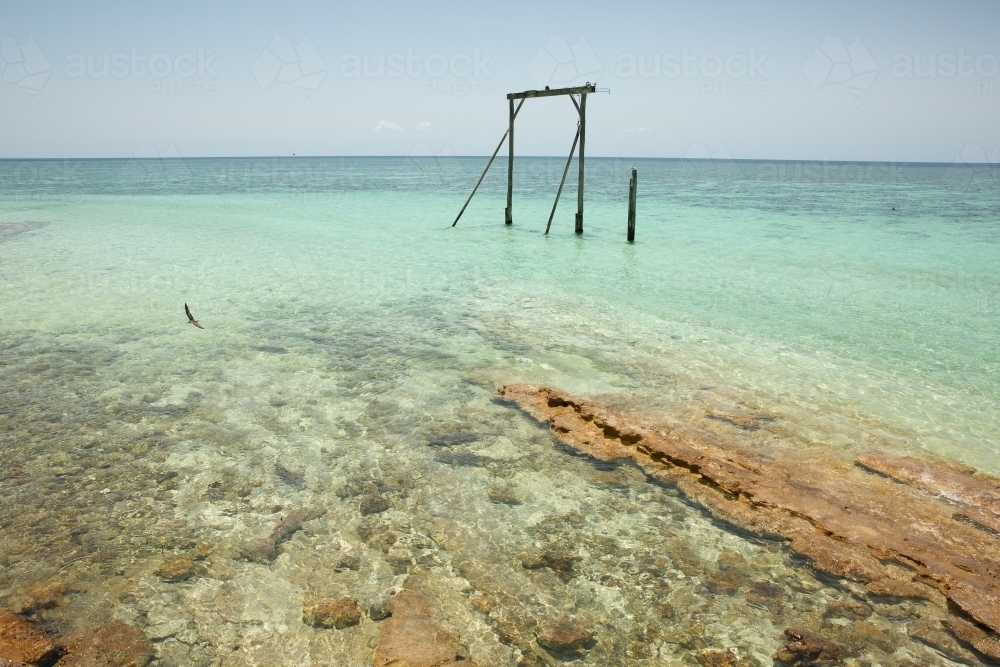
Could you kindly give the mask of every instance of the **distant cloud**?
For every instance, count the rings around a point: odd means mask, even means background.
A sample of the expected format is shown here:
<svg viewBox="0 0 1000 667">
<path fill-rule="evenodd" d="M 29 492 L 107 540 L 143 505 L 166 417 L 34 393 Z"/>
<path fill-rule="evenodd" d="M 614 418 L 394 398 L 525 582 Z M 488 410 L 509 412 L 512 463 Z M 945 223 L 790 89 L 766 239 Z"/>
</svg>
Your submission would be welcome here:
<svg viewBox="0 0 1000 667">
<path fill-rule="evenodd" d="M 643 126 L 637 128 L 633 126 L 630 126 L 619 131 L 623 133 L 638 132 L 650 132 L 654 129 Z"/>
<path fill-rule="evenodd" d="M 416 129 L 419 131 L 427 130 L 431 127 L 431 123 L 428 121 L 422 121 L 416 125 Z"/>
<path fill-rule="evenodd" d="M 382 131 L 383 129 L 397 132 L 402 131 L 403 128 L 399 125 L 395 123 L 387 121 L 383 119 L 373 128 L 377 132 Z"/>
</svg>

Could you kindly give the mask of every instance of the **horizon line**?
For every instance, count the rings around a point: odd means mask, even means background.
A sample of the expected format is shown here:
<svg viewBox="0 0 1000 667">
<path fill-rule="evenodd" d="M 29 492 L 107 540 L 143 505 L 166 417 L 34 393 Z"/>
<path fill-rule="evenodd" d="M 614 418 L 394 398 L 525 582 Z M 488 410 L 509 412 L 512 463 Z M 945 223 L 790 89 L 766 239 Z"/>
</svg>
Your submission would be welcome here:
<svg viewBox="0 0 1000 667">
<path fill-rule="evenodd" d="M 489 155 L 449 155 L 445 156 L 427 155 L 266 155 L 236 156 L 217 155 L 212 156 L 100 157 L 0 157 L 0 162 L 31 161 L 50 161 L 144 160 L 174 161 L 195 160 L 215 160 L 219 159 L 238 160 L 280 159 L 405 159 L 489 159 Z M 591 160 L 651 160 L 719 163 L 724 162 L 791 163 L 824 164 L 870 164 L 925 166 L 978 166 L 996 168 L 997 164 L 990 162 L 969 162 L 956 160 L 951 162 L 929 161 L 859 160 L 802 159 L 788 158 L 710 158 L 614 156 L 585 156 Z M 561 155 L 521 155 L 516 157 L 522 159 L 566 159 Z M 507 156 L 495 156 L 501 160 L 507 160 Z"/>
</svg>

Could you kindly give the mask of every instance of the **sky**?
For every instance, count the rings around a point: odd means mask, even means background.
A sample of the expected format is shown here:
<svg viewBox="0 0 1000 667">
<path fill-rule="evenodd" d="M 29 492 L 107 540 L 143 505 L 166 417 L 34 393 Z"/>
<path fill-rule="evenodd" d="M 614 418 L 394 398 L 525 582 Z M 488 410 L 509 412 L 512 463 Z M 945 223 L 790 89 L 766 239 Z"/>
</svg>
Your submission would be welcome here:
<svg viewBox="0 0 1000 667">
<path fill-rule="evenodd" d="M 0 158 L 310 155 L 489 155 L 507 127 L 508 92 L 594 83 L 608 91 L 588 96 L 586 149 L 589 156 L 997 163 L 1000 128 L 1000 11 L 999 1 L 899 2 L 517 2 L 206 2 L 82 3 L 6 0 L 0 3 Z M 518 155 L 566 155 L 575 133 L 576 113 L 568 99 L 560 97 L 528 101 L 518 117 L 514 143 Z"/>
</svg>

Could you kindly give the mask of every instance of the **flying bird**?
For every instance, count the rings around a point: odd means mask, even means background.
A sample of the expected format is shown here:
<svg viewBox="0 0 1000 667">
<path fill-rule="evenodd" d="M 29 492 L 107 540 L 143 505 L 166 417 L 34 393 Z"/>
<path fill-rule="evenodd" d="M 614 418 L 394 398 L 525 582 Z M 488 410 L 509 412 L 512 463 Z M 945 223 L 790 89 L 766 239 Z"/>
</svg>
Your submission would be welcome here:
<svg viewBox="0 0 1000 667">
<path fill-rule="evenodd" d="M 185 312 L 188 318 L 189 323 L 200 329 L 204 329 L 204 327 L 195 319 L 190 310 L 187 304 L 185 302 Z"/>
</svg>

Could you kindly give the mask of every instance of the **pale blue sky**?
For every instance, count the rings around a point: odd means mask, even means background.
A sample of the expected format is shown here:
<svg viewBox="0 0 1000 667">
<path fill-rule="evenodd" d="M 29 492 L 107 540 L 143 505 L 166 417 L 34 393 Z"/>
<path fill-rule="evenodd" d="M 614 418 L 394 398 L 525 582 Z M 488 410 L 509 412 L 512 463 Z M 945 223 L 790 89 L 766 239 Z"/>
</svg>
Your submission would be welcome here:
<svg viewBox="0 0 1000 667">
<path fill-rule="evenodd" d="M 0 35 L 4 35 L 0 95 L 0 157 L 127 157 L 135 155 L 481 155 L 491 153 L 507 122 L 506 92 L 591 80 L 612 91 L 589 99 L 587 154 L 617 156 L 927 161 L 995 161 L 1000 137 L 1000 2 L 913 2 L 499 3 L 368 3 L 362 6 L 296 2 L 188 3 L 72 3 L 4 1 L 0 6 Z M 567 154 L 576 123 L 568 99 L 530 100 L 518 118 L 517 152 L 526 155 Z"/>
</svg>

